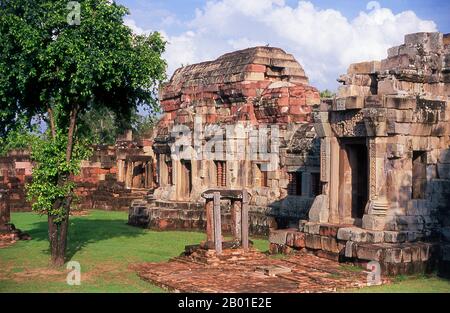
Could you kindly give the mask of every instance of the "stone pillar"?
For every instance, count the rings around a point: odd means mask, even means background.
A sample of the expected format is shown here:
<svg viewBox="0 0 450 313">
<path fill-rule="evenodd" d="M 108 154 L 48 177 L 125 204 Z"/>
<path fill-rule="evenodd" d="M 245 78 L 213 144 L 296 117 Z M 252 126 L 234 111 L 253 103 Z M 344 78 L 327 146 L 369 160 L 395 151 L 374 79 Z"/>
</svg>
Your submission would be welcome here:
<svg viewBox="0 0 450 313">
<path fill-rule="evenodd" d="M 122 180 L 123 182 L 123 174 L 124 170 L 123 166 L 123 161 L 119 159 L 116 164 L 117 166 L 117 181 L 121 182 Z"/>
<path fill-rule="evenodd" d="M 329 198 L 330 192 L 330 163 L 331 165 L 330 147 L 331 137 L 325 137 L 321 138 L 320 153 L 320 179 L 323 184 L 322 194 L 316 196 L 313 202 L 309 211 L 309 220 L 312 222 L 316 222 L 325 223 L 329 222 L 330 210 L 330 202 Z M 321 124 L 314 124 L 317 125 L 323 125 Z M 330 127 L 328 123 L 328 128 Z"/>
<path fill-rule="evenodd" d="M 231 207 L 232 227 L 232 231 L 233 239 L 240 242 L 242 240 L 241 225 L 241 216 L 242 202 L 237 200 L 232 200 Z"/>
<path fill-rule="evenodd" d="M 339 157 L 340 149 L 337 137 L 331 137 L 330 140 L 330 171 L 329 194 L 329 208 L 330 212 L 329 217 L 329 222 L 334 223 L 339 223 L 338 207 L 339 195 Z"/>
<path fill-rule="evenodd" d="M 329 184 L 330 178 L 330 137 L 326 137 L 321 139 L 320 154 L 320 177 L 321 181 L 327 185 Z M 329 196 L 329 190 L 328 185 L 326 189 L 325 187 L 325 194 Z"/>
<path fill-rule="evenodd" d="M 207 197 L 205 206 L 206 212 L 206 220 L 207 226 L 206 224 L 207 241 L 212 243 L 213 241 L 214 243 L 214 222 L 213 218 L 214 200 L 212 199 L 208 199 Z"/>
<path fill-rule="evenodd" d="M 128 161 L 127 164 L 126 172 L 125 183 L 126 188 L 131 189 L 132 180 L 133 172 L 133 165 L 131 161 Z"/>
<path fill-rule="evenodd" d="M 213 209 L 214 231 L 214 242 L 215 250 L 217 254 L 221 254 L 222 252 L 222 241 L 221 224 L 221 220 L 220 199 L 220 192 L 214 192 Z"/>
<path fill-rule="evenodd" d="M 8 190 L 4 189 L 0 189 L 0 230 L 5 229 L 6 229 L 6 224 L 10 222 L 10 216 L 9 197 Z"/>
<path fill-rule="evenodd" d="M 366 210 L 366 214 L 363 216 L 362 227 L 369 230 L 383 230 L 385 225 L 385 218 L 389 205 L 386 194 L 385 160 L 386 147 L 385 138 L 369 138 L 368 140 L 369 154 L 369 199 Z"/>
<path fill-rule="evenodd" d="M 244 251 L 248 251 L 249 245 L 249 232 L 248 209 L 249 199 L 247 191 L 244 188 L 242 196 L 241 213 L 241 220 L 242 230 L 241 228 L 242 243 L 241 243 L 244 250 Z"/>
</svg>

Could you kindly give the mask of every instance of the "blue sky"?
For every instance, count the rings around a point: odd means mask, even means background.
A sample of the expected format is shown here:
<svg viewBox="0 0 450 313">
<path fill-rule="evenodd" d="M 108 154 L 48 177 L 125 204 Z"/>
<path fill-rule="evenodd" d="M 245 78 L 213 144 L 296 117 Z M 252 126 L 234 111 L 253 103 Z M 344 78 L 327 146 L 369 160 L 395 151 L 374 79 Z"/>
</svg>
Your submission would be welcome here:
<svg viewBox="0 0 450 313">
<path fill-rule="evenodd" d="M 141 25 L 145 28 L 149 28 L 159 23 L 165 14 L 173 14 L 182 20 L 186 21 L 195 17 L 195 9 L 204 6 L 207 0 L 118 0 L 117 2 L 122 4 L 129 8 L 133 17 L 136 17 Z M 420 18 L 432 20 L 438 25 L 438 30 L 444 33 L 450 33 L 450 1 L 446 0 L 379 0 L 380 5 L 391 9 L 395 14 L 407 10 L 413 10 Z M 331 8 L 341 11 L 347 18 L 355 18 L 362 9 L 363 11 L 369 1 L 365 0 L 311 0 L 313 4 L 321 8 Z M 286 0 L 285 2 L 291 6 L 295 6 L 299 0 Z"/>
<path fill-rule="evenodd" d="M 169 75 L 179 66 L 216 58 L 226 52 L 251 46 L 268 44 L 282 48 L 295 56 L 305 69 L 311 83 L 321 89 L 337 89 L 336 78 L 345 71 L 350 63 L 372 59 L 381 59 L 385 57 L 387 48 L 401 44 L 406 33 L 421 31 L 438 31 L 450 33 L 450 1 L 394 0 L 390 1 L 342 0 L 312 0 L 308 1 L 284 0 L 116 0 L 130 9 L 131 13 L 126 19 L 126 23 L 138 33 L 146 33 L 159 30 L 169 42 L 165 56 L 168 62 Z"/>
</svg>

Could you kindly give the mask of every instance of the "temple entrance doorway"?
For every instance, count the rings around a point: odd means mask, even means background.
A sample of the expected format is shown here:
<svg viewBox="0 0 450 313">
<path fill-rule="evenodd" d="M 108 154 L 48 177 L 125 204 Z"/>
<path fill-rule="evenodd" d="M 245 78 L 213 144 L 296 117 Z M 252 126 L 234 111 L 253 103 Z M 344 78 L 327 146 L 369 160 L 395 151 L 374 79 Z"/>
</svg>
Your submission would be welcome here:
<svg viewBox="0 0 450 313">
<path fill-rule="evenodd" d="M 191 161 L 187 160 L 181 160 L 181 193 L 183 197 L 189 198 L 192 191 L 192 168 Z"/>
<path fill-rule="evenodd" d="M 343 138 L 340 141 L 339 170 L 339 218 L 341 223 L 360 226 L 362 221 L 368 199 L 368 154 L 365 139 Z"/>
<path fill-rule="evenodd" d="M 125 172 L 125 184 L 127 188 L 134 189 L 150 189 L 154 187 L 153 175 L 152 158 L 149 156 L 131 156 L 125 160 L 124 164 Z"/>
</svg>

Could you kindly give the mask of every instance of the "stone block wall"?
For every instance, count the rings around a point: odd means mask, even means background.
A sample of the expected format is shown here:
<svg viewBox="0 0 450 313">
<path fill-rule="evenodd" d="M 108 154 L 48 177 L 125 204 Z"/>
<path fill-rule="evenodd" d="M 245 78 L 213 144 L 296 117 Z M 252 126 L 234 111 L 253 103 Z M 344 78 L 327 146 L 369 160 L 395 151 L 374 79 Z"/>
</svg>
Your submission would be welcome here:
<svg viewBox="0 0 450 313">
<path fill-rule="evenodd" d="M 144 197 L 153 186 L 147 186 L 148 188 L 137 189 L 130 185 L 133 178 L 133 174 L 127 176 L 125 167 L 130 165 L 129 159 L 144 157 L 150 164 L 152 160 L 151 142 L 145 140 L 133 141 L 130 134 L 126 137 L 119 138 L 115 146 L 107 146 L 99 145 L 93 147 L 93 154 L 89 160 L 82 161 L 79 175 L 72 178 L 76 186 L 75 192 L 78 197 L 74 202 L 73 207 L 81 209 L 128 210 L 133 200 Z M 29 151 L 19 150 L 12 150 L 4 157 L 0 157 L 0 185 L 3 185 L 8 192 L 8 204 L 12 212 L 31 210 L 31 205 L 26 199 L 25 185 L 32 180 L 32 170 L 33 166 Z"/>
<path fill-rule="evenodd" d="M 404 44 L 389 49 L 387 58 L 380 61 L 361 62 L 350 65 L 346 74 L 337 79 L 343 84 L 334 99 L 323 101 L 314 116 L 316 133 L 321 137 L 321 180 L 323 184 L 323 194 L 316 197 L 309 213 L 309 219 L 295 231 L 297 237 L 304 237 L 304 248 L 328 256 L 366 261 L 379 261 L 386 273 L 408 272 L 434 266 L 438 258 L 448 265 L 448 237 L 449 179 L 448 154 L 450 150 L 450 88 L 448 59 L 450 54 L 449 36 L 438 33 L 419 33 L 406 35 Z M 291 242 L 275 244 L 274 249 L 292 247 Z M 331 225 L 337 230 L 327 235 L 321 233 Z M 367 183 L 367 188 L 359 188 L 363 183 Z M 365 199 L 358 203 L 355 199 Z"/>
<path fill-rule="evenodd" d="M 8 192 L 8 204 L 11 211 L 27 211 L 31 210 L 31 205 L 26 199 L 25 184 L 31 180 L 32 168 L 29 152 L 24 150 L 14 150 L 9 152 L 6 156 L 0 158 L 0 182 Z"/>
<path fill-rule="evenodd" d="M 271 253 L 280 253 L 289 254 L 295 251 L 304 249 L 318 256 L 336 261 L 352 263 L 365 267 L 367 263 L 374 261 L 379 262 L 383 275 L 387 276 L 403 274 L 422 273 L 428 273 L 436 269 L 436 261 L 439 254 L 439 244 L 419 241 L 414 232 L 392 232 L 372 231 L 354 227 L 347 227 L 334 224 L 317 223 L 301 221 L 299 227 L 285 230 L 271 230 L 269 237 L 270 245 L 269 249 Z"/>
<path fill-rule="evenodd" d="M 7 225 L 10 221 L 10 217 L 9 196 L 8 192 L 7 188 L 6 190 L 4 185 L 0 184 L 0 233 L 7 230 L 8 229 Z"/>
<path fill-rule="evenodd" d="M 149 207 L 148 202 L 141 200 L 135 200 L 129 210 L 129 224 L 132 225 L 157 230 L 193 230 L 206 231 L 206 211 L 203 203 L 175 202 L 156 201 L 153 205 Z M 277 228 L 277 222 L 274 218 L 279 216 L 274 214 L 270 208 L 249 206 L 249 233 L 255 236 L 262 236 L 267 237 L 269 234 L 269 228 Z M 232 233 L 231 225 L 232 225 L 230 206 L 225 200 L 221 206 L 222 232 L 228 235 Z"/>
<path fill-rule="evenodd" d="M 314 216 L 324 216 L 322 222 L 343 223 L 342 217 L 338 217 L 336 210 L 343 197 L 349 197 L 336 190 L 341 185 L 337 180 L 344 174 L 338 164 L 333 165 L 330 156 L 335 159 L 339 150 L 345 150 L 345 144 L 358 143 L 365 146 L 368 154 L 368 201 L 360 227 L 371 230 L 400 231 L 418 231 L 429 237 L 436 237 L 439 227 L 438 200 L 447 195 L 442 190 L 446 184 L 450 170 L 448 166 L 447 154 L 450 146 L 450 88 L 448 60 L 450 48 L 442 33 L 420 33 L 405 35 L 405 44 L 389 49 L 387 58 L 381 61 L 364 62 L 353 64 L 348 68 L 347 74 L 341 76 L 339 80 L 342 84 L 335 99 L 322 104 L 319 112 L 315 113 L 315 128 L 322 139 L 321 144 L 322 148 L 321 179 L 324 184 L 324 196 L 327 200 L 316 198 L 317 204 L 322 203 L 317 209 L 329 212 L 321 215 L 314 211 Z"/>
<path fill-rule="evenodd" d="M 159 186 L 154 193 L 154 198 L 159 201 L 182 203 L 202 204 L 201 192 L 211 188 L 234 189 L 246 189 L 251 195 L 250 206 L 274 212 L 281 224 L 297 223 L 299 218 L 306 216 L 317 188 L 311 187 L 318 172 L 319 161 L 318 157 L 319 143 L 311 122 L 311 111 L 320 101 L 319 91 L 309 85 L 303 69 L 293 56 L 277 48 L 255 47 L 226 54 L 213 61 L 204 62 L 183 67 L 176 71 L 169 82 L 160 88 L 160 99 L 164 114 L 156 126 L 153 149 L 158 162 Z M 278 148 L 268 147 L 268 159 L 251 159 L 248 155 L 231 159 L 215 152 L 227 151 L 232 156 L 249 153 L 251 143 L 258 140 L 258 133 L 254 132 L 267 127 L 268 142 L 279 142 Z M 210 149 L 211 145 L 215 151 L 212 158 L 196 157 L 196 151 L 200 148 Z M 183 153 L 175 158 L 172 152 L 177 150 L 177 142 L 184 142 Z M 199 129 L 202 134 L 191 137 L 186 134 Z M 265 168 L 267 163 L 276 164 L 275 169 Z M 215 137 L 221 133 L 226 135 L 226 139 Z M 277 126 L 276 132 L 270 127 Z"/>
</svg>

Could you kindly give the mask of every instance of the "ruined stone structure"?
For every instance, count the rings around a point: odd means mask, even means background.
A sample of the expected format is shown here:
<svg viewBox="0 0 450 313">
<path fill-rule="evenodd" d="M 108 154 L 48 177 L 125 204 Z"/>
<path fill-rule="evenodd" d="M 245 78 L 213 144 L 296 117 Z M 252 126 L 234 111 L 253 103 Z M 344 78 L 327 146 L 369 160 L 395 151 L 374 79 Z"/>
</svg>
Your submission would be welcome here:
<svg viewBox="0 0 450 313">
<path fill-rule="evenodd" d="M 0 178 L 0 248 L 7 246 L 19 240 L 28 240 L 32 238 L 28 234 L 23 232 L 20 230 L 15 228 L 14 224 L 11 223 L 11 204 L 15 205 L 22 199 L 20 198 L 21 194 L 16 190 L 9 187 L 11 186 L 3 182 L 5 180 Z M 2 175 L 7 175 L 4 171 Z M 11 195 L 12 194 L 13 198 L 11 201 Z M 5 158 L 1 160 L 5 162 Z"/>
<path fill-rule="evenodd" d="M 77 193 L 80 199 L 79 208 L 84 209 L 127 210 L 133 200 L 145 197 L 149 191 L 155 187 L 155 165 L 151 149 L 151 141 L 145 140 L 133 140 L 131 130 L 124 135 L 119 137 L 114 146 L 98 146 L 94 147 L 94 152 L 90 160 L 82 161 L 81 173 L 74 179 L 77 184 Z"/>
<path fill-rule="evenodd" d="M 7 225 L 10 221 L 10 217 L 9 198 L 8 190 L 3 188 L 0 184 L 0 232 L 1 232 L 7 229 Z"/>
<path fill-rule="evenodd" d="M 260 260 L 265 258 L 265 255 L 252 247 L 252 243 L 249 239 L 249 226 L 248 205 L 251 200 L 246 189 L 240 190 L 215 189 L 206 191 L 201 195 L 206 200 L 205 204 L 206 218 L 206 240 L 199 244 L 185 246 L 185 252 L 179 257 L 172 260 L 186 263 L 201 264 L 209 265 L 214 267 L 221 266 L 228 266 L 236 262 Z M 221 201 L 231 200 L 231 240 L 225 240 L 222 234 L 222 214 Z"/>
<path fill-rule="evenodd" d="M 23 150 L 14 150 L 9 152 L 6 156 L 0 157 L 0 185 L 3 185 L 4 189 L 8 191 L 7 204 L 11 211 L 27 211 L 31 210 L 31 205 L 26 201 L 25 184 L 31 180 L 32 168 L 29 151 Z"/>
<path fill-rule="evenodd" d="M 82 162 L 80 174 L 73 178 L 77 185 L 75 192 L 79 196 L 74 204 L 74 208 L 83 209 L 128 210 L 133 200 L 146 196 L 148 191 L 155 187 L 155 164 L 152 156 L 151 141 L 145 140 L 133 140 L 131 130 L 124 135 L 119 137 L 114 146 L 93 146 L 93 154 L 91 158 Z M 23 150 L 12 150 L 5 156 L 0 158 L 0 183 L 8 193 L 8 206 L 12 212 L 31 210 L 31 205 L 26 199 L 25 184 L 31 181 L 33 164 L 31 160 L 29 151 Z"/>
<path fill-rule="evenodd" d="M 441 239 L 448 240 L 448 221 L 450 202 L 450 36 L 439 33 L 419 33 L 406 35 L 404 44 L 389 49 L 387 58 L 381 61 L 363 62 L 350 65 L 346 75 L 342 75 L 338 80 L 343 84 L 334 100 L 321 102 L 320 111 L 315 113 L 315 130 L 321 138 L 320 166 L 321 170 L 322 194 L 316 197 L 309 214 L 309 221 L 301 221 L 299 229 L 273 232 L 271 239 L 273 250 L 305 247 L 321 255 L 337 259 L 344 258 L 362 261 L 378 261 L 388 273 L 408 272 L 422 269 L 428 265 L 433 253 L 439 254 L 437 247 L 448 257 L 448 246 L 435 244 Z"/>
<path fill-rule="evenodd" d="M 206 223 L 205 200 L 200 196 L 206 189 L 241 190 L 245 187 L 252 196 L 249 206 L 250 232 L 254 234 L 268 234 L 269 227 L 278 224 L 284 227 L 306 216 L 315 195 L 320 192 L 319 171 L 319 141 L 313 129 L 311 113 L 313 106 L 319 104 L 319 92 L 309 85 L 303 69 L 293 56 L 277 48 L 255 47 L 223 55 L 216 60 L 182 67 L 176 71 L 171 79 L 160 91 L 160 99 L 164 114 L 156 127 L 153 148 L 157 162 L 159 185 L 150 200 L 135 201 L 130 209 L 129 223 L 159 229 L 205 229 Z M 261 147 L 261 134 L 267 128 L 267 159 L 248 157 L 252 141 L 257 143 L 257 147 Z M 230 209 L 231 203 L 223 202 L 222 209 L 223 231 L 231 231 Z M 197 153 L 204 150 L 209 151 L 214 155 L 209 158 Z M 183 152 L 177 156 L 175 151 Z"/>
</svg>

